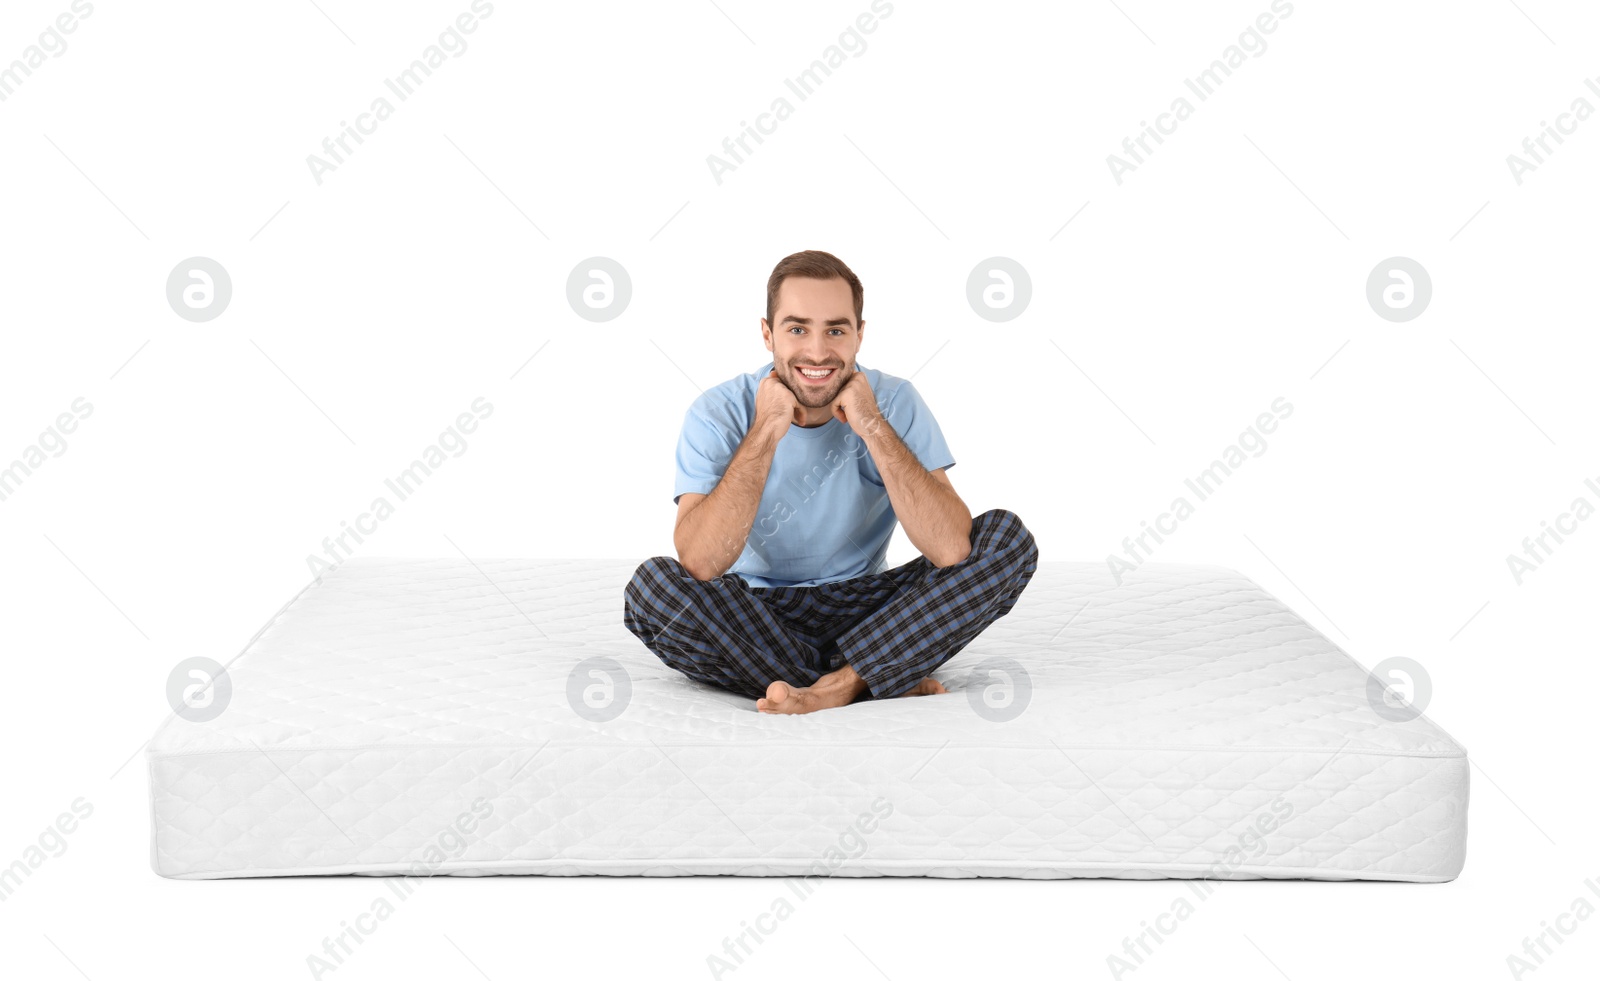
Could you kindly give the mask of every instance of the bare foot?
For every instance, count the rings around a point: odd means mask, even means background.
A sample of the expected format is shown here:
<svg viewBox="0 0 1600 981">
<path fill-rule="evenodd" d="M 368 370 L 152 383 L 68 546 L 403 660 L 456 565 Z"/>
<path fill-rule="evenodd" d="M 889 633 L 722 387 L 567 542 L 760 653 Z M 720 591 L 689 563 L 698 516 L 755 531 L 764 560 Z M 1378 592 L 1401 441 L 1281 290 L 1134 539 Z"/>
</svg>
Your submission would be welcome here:
<svg viewBox="0 0 1600 981">
<path fill-rule="evenodd" d="M 803 714 L 827 708 L 843 706 L 853 701 L 866 691 L 867 685 L 851 666 L 847 665 L 840 669 L 821 676 L 810 687 L 796 687 L 782 681 L 771 682 L 766 697 L 757 700 L 758 711 L 771 714 Z"/>
<path fill-rule="evenodd" d="M 947 689 L 937 680 L 931 677 L 920 682 L 911 689 L 903 693 L 900 697 L 904 697 L 947 693 Z"/>
</svg>

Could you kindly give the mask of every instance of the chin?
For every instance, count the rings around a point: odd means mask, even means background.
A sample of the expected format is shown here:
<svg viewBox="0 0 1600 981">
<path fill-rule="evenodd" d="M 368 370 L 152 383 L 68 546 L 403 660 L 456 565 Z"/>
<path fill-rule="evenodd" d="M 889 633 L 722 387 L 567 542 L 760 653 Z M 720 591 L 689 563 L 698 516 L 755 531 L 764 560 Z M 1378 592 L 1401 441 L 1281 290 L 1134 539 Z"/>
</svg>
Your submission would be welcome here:
<svg viewBox="0 0 1600 981">
<path fill-rule="evenodd" d="M 819 394 L 802 381 L 796 381 L 792 383 L 785 383 L 800 404 L 809 408 L 817 408 L 829 405 L 837 398 L 843 387 L 842 383 L 836 384 L 834 388 Z"/>
</svg>

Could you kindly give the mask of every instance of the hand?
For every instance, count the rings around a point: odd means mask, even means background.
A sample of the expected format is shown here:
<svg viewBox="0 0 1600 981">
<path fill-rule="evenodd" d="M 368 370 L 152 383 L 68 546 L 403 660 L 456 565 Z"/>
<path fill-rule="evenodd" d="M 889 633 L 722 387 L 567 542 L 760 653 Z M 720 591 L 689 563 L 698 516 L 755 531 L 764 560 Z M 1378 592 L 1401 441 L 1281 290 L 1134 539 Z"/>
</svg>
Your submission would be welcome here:
<svg viewBox="0 0 1600 981">
<path fill-rule="evenodd" d="M 780 440 L 787 432 L 791 424 L 804 424 L 803 413 L 792 391 L 781 381 L 773 369 L 759 384 L 756 398 L 755 427 L 771 429 Z"/>
<path fill-rule="evenodd" d="M 848 426 L 859 436 L 871 436 L 887 423 L 878 407 L 875 395 L 863 372 L 854 369 L 831 406 L 833 415 Z"/>
</svg>

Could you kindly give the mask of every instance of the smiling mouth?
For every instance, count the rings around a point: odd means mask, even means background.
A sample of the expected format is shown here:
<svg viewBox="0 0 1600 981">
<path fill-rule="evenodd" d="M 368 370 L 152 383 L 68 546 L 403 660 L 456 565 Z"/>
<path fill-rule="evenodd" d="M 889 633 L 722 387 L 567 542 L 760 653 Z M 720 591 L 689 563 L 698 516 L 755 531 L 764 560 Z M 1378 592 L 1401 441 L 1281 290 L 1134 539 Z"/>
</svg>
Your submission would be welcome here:
<svg viewBox="0 0 1600 981">
<path fill-rule="evenodd" d="M 818 368 L 809 366 L 795 365 L 794 369 L 797 376 L 805 382 L 813 384 L 820 384 L 829 381 L 837 371 L 836 367 Z"/>
</svg>

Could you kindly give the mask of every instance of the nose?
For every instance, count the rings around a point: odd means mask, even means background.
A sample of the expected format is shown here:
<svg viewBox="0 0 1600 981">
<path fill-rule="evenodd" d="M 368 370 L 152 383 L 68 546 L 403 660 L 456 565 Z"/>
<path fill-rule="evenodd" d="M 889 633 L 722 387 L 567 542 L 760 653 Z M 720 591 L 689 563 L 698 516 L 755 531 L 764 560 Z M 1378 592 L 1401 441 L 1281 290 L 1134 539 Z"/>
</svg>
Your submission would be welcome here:
<svg viewBox="0 0 1600 981">
<path fill-rule="evenodd" d="M 825 365 L 833 363 L 827 342 L 819 335 L 814 335 L 803 348 L 803 359 L 807 364 L 818 365 Z"/>
</svg>

